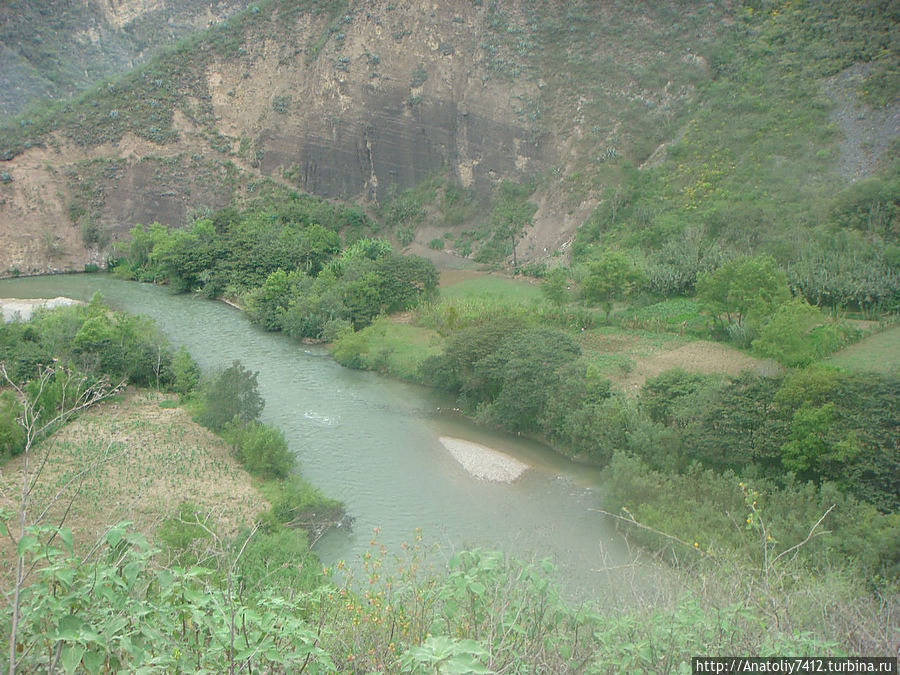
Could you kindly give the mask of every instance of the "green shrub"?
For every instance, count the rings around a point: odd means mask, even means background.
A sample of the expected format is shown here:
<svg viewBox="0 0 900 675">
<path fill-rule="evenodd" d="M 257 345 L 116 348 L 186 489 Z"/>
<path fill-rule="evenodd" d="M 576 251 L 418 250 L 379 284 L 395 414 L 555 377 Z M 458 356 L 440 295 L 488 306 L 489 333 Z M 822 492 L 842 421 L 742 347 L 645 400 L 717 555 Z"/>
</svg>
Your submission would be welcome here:
<svg viewBox="0 0 900 675">
<path fill-rule="evenodd" d="M 171 368 L 172 370 L 173 381 L 171 389 L 178 394 L 185 395 L 193 391 L 199 383 L 201 375 L 199 367 L 192 357 L 185 348 L 181 347 L 173 355 Z"/>
<path fill-rule="evenodd" d="M 17 419 L 21 411 L 21 405 L 12 391 L 6 390 L 0 393 L 0 462 L 20 453 L 24 449 L 25 433 Z"/>
<path fill-rule="evenodd" d="M 157 539 L 171 551 L 181 562 L 195 561 L 200 553 L 198 546 L 212 537 L 207 524 L 208 519 L 193 502 L 183 501 L 180 505 L 176 515 L 164 519 L 157 529 L 156 534 Z"/>
<path fill-rule="evenodd" d="M 274 485 L 270 484 L 269 489 L 274 493 L 268 498 L 272 504 L 271 513 L 276 522 L 302 528 L 318 535 L 329 527 L 343 522 L 346 516 L 343 505 L 339 501 L 327 498 L 299 474 L 294 473 L 286 480 Z"/>
<path fill-rule="evenodd" d="M 239 574 L 241 587 L 255 593 L 264 589 L 277 589 L 287 596 L 292 592 L 314 588 L 321 582 L 320 569 L 316 555 L 311 550 L 308 536 L 304 530 L 276 527 L 268 531 L 258 530 L 253 534 L 241 553 L 236 569 Z M 242 546 L 246 536 L 236 537 L 235 543 Z"/>
<path fill-rule="evenodd" d="M 286 478 L 296 463 L 294 455 L 290 452 L 283 434 L 279 429 L 255 421 L 245 422 L 234 419 L 225 425 L 221 432 L 224 439 L 232 446 L 235 456 L 250 474 L 267 478 Z"/>
<path fill-rule="evenodd" d="M 236 359 L 231 366 L 210 376 L 202 388 L 199 401 L 199 409 L 195 417 L 199 423 L 215 431 L 221 431 L 229 423 L 236 419 L 240 423 L 257 421 L 265 404 L 257 389 L 257 374 L 247 369 Z"/>
</svg>

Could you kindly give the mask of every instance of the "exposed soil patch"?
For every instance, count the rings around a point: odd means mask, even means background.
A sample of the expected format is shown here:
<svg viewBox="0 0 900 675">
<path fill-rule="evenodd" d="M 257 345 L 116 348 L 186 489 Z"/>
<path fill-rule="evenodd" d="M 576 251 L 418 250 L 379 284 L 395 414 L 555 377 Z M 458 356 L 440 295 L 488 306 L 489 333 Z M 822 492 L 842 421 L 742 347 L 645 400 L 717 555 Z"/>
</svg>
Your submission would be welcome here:
<svg viewBox="0 0 900 675">
<path fill-rule="evenodd" d="M 857 91 L 870 69 L 869 65 L 857 64 L 830 78 L 825 83 L 825 91 L 836 105 L 831 114 L 831 120 L 839 125 L 844 138 L 840 141 L 840 156 L 837 168 L 843 177 L 854 180 L 870 175 L 879 168 L 887 153 L 891 143 L 900 133 L 900 103 L 895 102 L 883 109 L 873 109 L 860 100 Z"/>
<path fill-rule="evenodd" d="M 705 373 L 722 373 L 735 376 L 744 371 L 749 371 L 763 375 L 773 375 L 781 371 L 781 367 L 773 361 L 757 359 L 728 346 L 707 341 L 694 341 L 672 349 L 666 349 L 657 353 L 639 357 L 634 359 L 634 369 L 617 379 L 617 383 L 627 392 L 635 392 L 641 388 L 646 380 L 674 368 L 681 368 L 687 371 Z"/>
</svg>

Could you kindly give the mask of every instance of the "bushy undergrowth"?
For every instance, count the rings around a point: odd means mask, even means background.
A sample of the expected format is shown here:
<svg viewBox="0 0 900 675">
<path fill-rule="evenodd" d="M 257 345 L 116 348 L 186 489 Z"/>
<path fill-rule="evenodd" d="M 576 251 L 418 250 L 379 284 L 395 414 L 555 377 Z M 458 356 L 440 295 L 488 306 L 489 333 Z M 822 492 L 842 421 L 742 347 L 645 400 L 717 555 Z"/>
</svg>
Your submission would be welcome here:
<svg viewBox="0 0 900 675">
<path fill-rule="evenodd" d="M 271 569 L 257 555 L 284 543 L 272 538 L 260 542 L 256 549 L 220 549 L 204 567 L 159 567 L 142 537 L 120 525 L 109 530 L 91 560 L 73 558 L 71 535 L 65 531 L 48 547 L 49 531 L 34 531 L 21 548 L 29 560 L 39 556 L 44 563 L 36 580 L 23 591 L 17 663 L 24 670 L 45 669 L 55 657 L 69 671 L 93 673 L 118 668 L 147 672 L 261 669 L 276 673 L 375 672 L 429 673 L 546 672 L 565 673 L 682 672 L 695 654 L 809 655 L 883 654 L 892 648 L 888 617 L 897 607 L 896 589 L 882 588 L 881 600 L 872 600 L 837 568 L 814 580 L 790 559 L 770 560 L 765 569 L 700 559 L 687 575 L 656 578 L 653 590 L 625 581 L 638 603 L 622 606 L 573 606 L 560 598 L 551 560 L 517 561 L 487 550 L 463 550 L 452 556 L 446 569 L 436 569 L 417 540 L 396 555 L 372 539 L 372 549 L 358 562 L 329 568 L 315 590 L 269 581 L 291 571 Z"/>
</svg>

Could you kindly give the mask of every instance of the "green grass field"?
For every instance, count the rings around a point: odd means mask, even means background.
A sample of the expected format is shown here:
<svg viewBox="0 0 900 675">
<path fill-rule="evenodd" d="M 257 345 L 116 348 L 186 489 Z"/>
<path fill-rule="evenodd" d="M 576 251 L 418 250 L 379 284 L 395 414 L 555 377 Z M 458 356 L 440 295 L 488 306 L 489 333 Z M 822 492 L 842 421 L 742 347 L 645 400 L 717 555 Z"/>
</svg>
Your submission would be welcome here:
<svg viewBox="0 0 900 675">
<path fill-rule="evenodd" d="M 420 363 L 430 356 L 441 352 L 440 337 L 430 329 L 392 320 L 383 316 L 373 324 L 356 334 L 358 343 L 352 348 L 358 352 L 361 367 L 405 379 L 414 381 L 418 380 L 418 368 Z"/>
<path fill-rule="evenodd" d="M 494 275 L 484 275 L 476 278 L 467 279 L 450 284 L 441 288 L 441 294 L 444 299 L 451 300 L 480 298 L 479 299 L 489 298 L 519 303 L 528 303 L 534 301 L 540 301 L 543 297 L 538 283 L 526 280 L 513 279 Z"/>
<path fill-rule="evenodd" d="M 840 367 L 855 371 L 866 371 L 884 373 L 895 373 L 900 371 L 900 326 L 895 326 L 884 331 L 880 332 L 844 349 L 830 357 L 827 362 Z"/>
</svg>

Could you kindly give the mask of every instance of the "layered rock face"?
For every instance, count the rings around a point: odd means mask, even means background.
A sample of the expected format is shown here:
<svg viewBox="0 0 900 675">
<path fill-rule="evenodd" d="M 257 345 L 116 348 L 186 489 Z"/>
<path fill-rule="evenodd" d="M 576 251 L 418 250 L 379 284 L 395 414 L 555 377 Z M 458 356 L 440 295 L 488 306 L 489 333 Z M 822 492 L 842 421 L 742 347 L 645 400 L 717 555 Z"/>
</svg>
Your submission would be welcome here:
<svg viewBox="0 0 900 675">
<path fill-rule="evenodd" d="M 484 31 L 484 10 L 468 2 L 410 3 L 389 11 L 390 3 L 360 3 L 331 29 L 332 37 L 313 59 L 310 47 L 299 51 L 272 42 L 248 46 L 245 58 L 225 64 L 210 77 L 210 91 L 220 131 L 231 136 L 252 136 L 256 165 L 267 174 L 283 173 L 306 191 L 330 197 L 367 197 L 383 200 L 391 186 L 409 187 L 437 169 L 449 169 L 465 186 L 535 170 L 541 155 L 538 145 L 530 140 L 532 128 L 516 110 L 520 100 L 537 92 L 533 83 L 491 78 L 485 67 L 483 48 L 478 38 Z M 304 29 L 312 33 L 317 27 L 308 24 Z"/>
<path fill-rule="evenodd" d="M 264 178 L 325 197 L 381 201 L 393 190 L 408 188 L 437 170 L 446 172 L 468 188 L 485 191 L 502 178 L 516 179 L 539 172 L 547 158 L 521 102 L 537 95 L 537 84 L 527 78 L 504 78 L 487 63 L 483 41 L 487 9 L 466 0 L 442 3 L 362 1 L 349 3 L 340 15 L 309 11 L 295 12 L 283 26 L 276 11 L 264 19 L 261 29 L 250 31 L 236 53 L 208 60 L 194 90 L 181 92 L 172 119 L 173 134 L 162 144 L 126 132 L 113 143 L 73 143 L 71 133 L 56 132 L 0 165 L 8 179 L 0 184 L 0 244 L 0 274 L 13 269 L 26 273 L 80 268 L 87 262 L 103 263 L 105 248 L 137 224 L 158 221 L 177 226 L 197 207 L 217 208 L 228 203 L 251 182 Z M 165 10 L 163 0 L 108 1 L 108 23 L 140 21 L 142 8 L 150 13 Z M 110 116 L 131 114 L 118 108 Z"/>
</svg>

